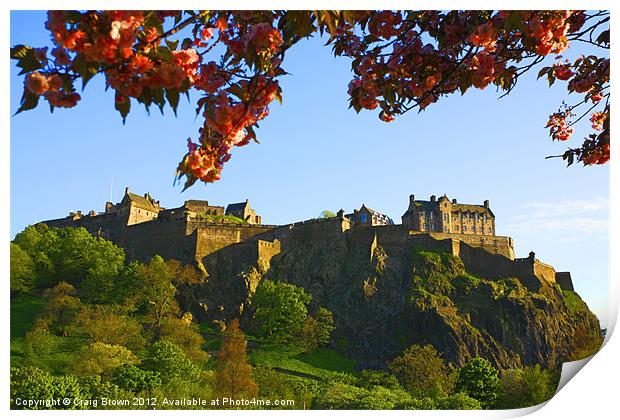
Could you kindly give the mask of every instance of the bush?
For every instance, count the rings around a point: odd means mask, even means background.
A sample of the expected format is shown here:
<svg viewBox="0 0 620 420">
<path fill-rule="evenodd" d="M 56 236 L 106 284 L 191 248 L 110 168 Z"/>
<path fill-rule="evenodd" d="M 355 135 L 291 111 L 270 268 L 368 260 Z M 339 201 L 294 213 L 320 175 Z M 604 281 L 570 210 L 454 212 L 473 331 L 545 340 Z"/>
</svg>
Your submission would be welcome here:
<svg viewBox="0 0 620 420">
<path fill-rule="evenodd" d="M 389 364 L 389 368 L 394 374 L 405 389 L 413 396 L 417 398 L 424 397 L 433 397 L 442 396 L 452 391 L 454 385 L 450 369 L 435 348 L 431 345 L 427 345 L 422 347 L 418 345 L 411 345 L 401 356 L 397 357 Z"/>
<path fill-rule="evenodd" d="M 482 409 L 481 403 L 478 400 L 471 397 L 464 393 L 460 392 L 446 397 L 440 398 L 437 401 L 437 408 L 443 410 L 478 410 Z"/>
<path fill-rule="evenodd" d="M 193 381 L 197 380 L 200 374 L 200 370 L 186 355 L 179 346 L 168 341 L 164 340 L 159 340 L 150 346 L 148 358 L 143 363 L 143 368 L 147 370 L 151 370 L 160 374 L 163 383 L 168 382 L 175 378 L 179 378 L 188 381 Z"/>
<path fill-rule="evenodd" d="M 11 409 L 47 409 L 51 408 L 60 409 L 73 409 L 82 407 L 73 404 L 76 399 L 82 399 L 86 397 L 81 391 L 79 384 L 76 378 L 72 376 L 53 376 L 47 372 L 35 367 L 27 367 L 23 368 L 11 368 L 10 381 Z M 59 400 L 62 402 L 64 398 L 68 398 L 70 402 L 68 406 L 62 405 L 46 406 L 45 404 L 36 406 L 26 407 L 21 403 L 25 400 L 50 402 L 52 400 Z"/>
<path fill-rule="evenodd" d="M 488 408 L 494 403 L 497 397 L 499 377 L 498 376 L 498 370 L 493 367 L 490 362 L 482 358 L 475 358 L 471 360 L 460 369 L 457 384 L 457 389 L 463 392 L 479 401 L 483 408 Z"/>
</svg>

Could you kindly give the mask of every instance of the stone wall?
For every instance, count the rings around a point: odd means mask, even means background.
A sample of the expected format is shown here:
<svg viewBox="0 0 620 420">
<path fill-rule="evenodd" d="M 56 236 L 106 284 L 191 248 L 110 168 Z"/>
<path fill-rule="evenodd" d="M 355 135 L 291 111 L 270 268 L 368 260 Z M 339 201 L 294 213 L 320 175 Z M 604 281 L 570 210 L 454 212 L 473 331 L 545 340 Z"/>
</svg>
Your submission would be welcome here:
<svg viewBox="0 0 620 420">
<path fill-rule="evenodd" d="M 188 226 L 187 231 L 194 233 L 196 238 L 195 245 L 194 260 L 201 260 L 203 257 L 227 246 L 244 241 L 257 235 L 273 230 L 275 226 L 261 225 L 220 224 L 212 223 L 201 223 L 191 227 Z"/>
<path fill-rule="evenodd" d="M 408 233 L 412 236 L 419 235 L 428 235 L 436 239 L 455 239 L 474 247 L 481 247 L 492 253 L 502 255 L 510 259 L 514 259 L 514 246 L 512 238 L 504 236 L 494 236 L 465 234 L 445 233 L 433 232 L 423 232 L 411 231 Z"/>
<path fill-rule="evenodd" d="M 557 284 L 564 290 L 570 291 L 574 291 L 574 288 L 570 272 L 558 272 L 556 273 L 556 277 L 555 279 Z"/>
</svg>

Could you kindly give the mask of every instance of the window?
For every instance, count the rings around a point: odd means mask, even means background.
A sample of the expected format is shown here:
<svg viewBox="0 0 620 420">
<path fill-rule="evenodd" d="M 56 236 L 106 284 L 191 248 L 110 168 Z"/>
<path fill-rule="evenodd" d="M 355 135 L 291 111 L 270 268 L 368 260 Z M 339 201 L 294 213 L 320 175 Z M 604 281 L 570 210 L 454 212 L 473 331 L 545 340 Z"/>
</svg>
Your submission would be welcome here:
<svg viewBox="0 0 620 420">
<path fill-rule="evenodd" d="M 449 215 L 446 213 L 444 213 L 444 221 L 447 221 L 445 222 L 449 221 Z"/>
<path fill-rule="evenodd" d="M 487 217 L 486 213 L 484 214 L 483 215 L 483 222 L 486 223 L 487 221 Z"/>
<path fill-rule="evenodd" d="M 467 226 L 464 226 L 463 229 L 464 232 L 468 231 L 467 230 Z"/>
<path fill-rule="evenodd" d="M 471 221 L 470 220 L 470 215 L 471 214 L 467 213 L 466 218 L 467 222 Z"/>
<path fill-rule="evenodd" d="M 474 233 L 476 232 L 476 228 L 475 225 L 472 229 Z"/>
<path fill-rule="evenodd" d="M 484 227 L 481 227 L 480 230 L 480 232 L 483 236 L 484 234 Z"/>
<path fill-rule="evenodd" d="M 459 226 L 455 226 L 455 231 L 459 231 Z"/>
<path fill-rule="evenodd" d="M 421 212 L 421 217 L 424 218 L 426 217 L 426 215 L 424 211 Z"/>
<path fill-rule="evenodd" d="M 476 224 L 478 221 L 478 216 L 479 216 L 477 212 L 474 217 Z"/>
<path fill-rule="evenodd" d="M 361 213 L 360 218 L 361 223 L 366 223 L 367 221 L 367 217 L 366 213 Z"/>
</svg>

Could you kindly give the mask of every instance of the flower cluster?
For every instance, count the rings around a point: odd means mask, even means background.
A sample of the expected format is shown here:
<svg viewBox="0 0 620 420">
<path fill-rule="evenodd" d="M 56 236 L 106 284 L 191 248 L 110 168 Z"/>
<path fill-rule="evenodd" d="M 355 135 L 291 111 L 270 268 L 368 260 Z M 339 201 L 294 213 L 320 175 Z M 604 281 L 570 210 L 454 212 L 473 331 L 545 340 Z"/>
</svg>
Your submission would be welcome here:
<svg viewBox="0 0 620 420">
<path fill-rule="evenodd" d="M 72 89 L 67 89 L 61 76 L 57 74 L 45 75 L 39 72 L 32 72 L 25 78 L 25 86 L 26 90 L 37 96 L 43 96 L 53 107 L 68 108 L 74 107 L 81 98 L 79 94 L 72 91 Z"/>
<path fill-rule="evenodd" d="M 550 129 L 550 135 L 553 140 L 565 141 L 569 139 L 572 134 L 573 134 L 574 130 L 567 121 L 567 118 L 571 115 L 564 112 L 558 112 L 551 115 L 547 123 L 546 127 Z"/>
</svg>

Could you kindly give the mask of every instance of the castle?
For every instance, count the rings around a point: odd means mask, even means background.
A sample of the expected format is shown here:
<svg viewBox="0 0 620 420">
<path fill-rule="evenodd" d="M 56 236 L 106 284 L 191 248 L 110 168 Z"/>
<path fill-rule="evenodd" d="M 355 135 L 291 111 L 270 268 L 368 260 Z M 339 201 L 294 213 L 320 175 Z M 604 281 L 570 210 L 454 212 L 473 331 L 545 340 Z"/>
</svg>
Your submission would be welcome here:
<svg viewBox="0 0 620 420">
<path fill-rule="evenodd" d="M 378 246 L 403 249 L 415 245 L 450 253 L 461 258 L 468 272 L 490 279 L 516 277 L 528 288 L 537 289 L 544 285 L 558 284 L 563 289 L 574 290 L 569 272 L 556 272 L 553 267 L 538 260 L 533 252 L 526 258 L 515 258 L 513 238 L 496 235 L 494 214 L 487 199 L 482 205 L 460 204 L 444 195 L 437 200 L 433 195 L 429 201 L 416 200 L 414 195 L 410 196 L 408 210 L 402 215 L 402 225 L 395 224 L 388 216 L 362 205 L 360 209 L 348 214 L 341 210 L 333 217 L 279 225 L 262 225 L 262 219 L 250 206 L 249 201 L 230 204 L 226 207 L 214 206 L 203 200 L 187 200 L 179 208 L 165 209 L 147 193 L 142 196 L 134 194 L 127 187 L 120 203 L 106 203 L 104 212 L 70 212 L 68 217 L 40 222 L 52 227 L 82 227 L 91 233 L 107 239 L 124 248 L 129 258 L 147 260 L 156 255 L 190 264 L 195 263 L 208 274 L 215 261 L 222 258 L 229 259 L 244 267 L 249 267 L 258 263 L 268 264 L 273 257 L 295 247 L 296 242 L 333 241 L 344 248 L 353 246 L 366 247 L 371 257 Z"/>
</svg>

